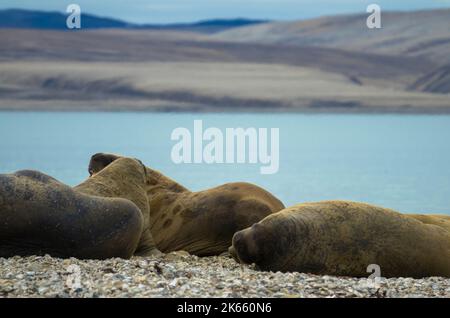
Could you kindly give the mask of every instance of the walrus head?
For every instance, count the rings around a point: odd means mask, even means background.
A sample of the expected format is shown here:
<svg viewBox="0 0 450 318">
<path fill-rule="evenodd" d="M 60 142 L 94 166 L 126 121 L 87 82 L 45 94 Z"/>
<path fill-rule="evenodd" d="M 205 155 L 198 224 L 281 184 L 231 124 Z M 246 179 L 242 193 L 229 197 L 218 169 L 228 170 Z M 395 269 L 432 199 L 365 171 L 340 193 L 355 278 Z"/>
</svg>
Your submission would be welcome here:
<svg viewBox="0 0 450 318">
<path fill-rule="evenodd" d="M 102 170 L 114 161 L 122 157 L 114 154 L 98 153 L 96 153 L 91 157 L 88 169 L 90 176 L 101 171 Z"/>
<path fill-rule="evenodd" d="M 267 231 L 263 225 L 257 223 L 248 228 L 235 233 L 232 239 L 232 245 L 229 250 L 229 253 L 239 262 L 247 264 L 258 264 L 266 258 L 266 249 L 271 250 L 272 242 L 271 244 L 270 232 Z"/>
<path fill-rule="evenodd" d="M 188 191 L 187 189 L 173 180 L 163 175 L 159 172 L 145 166 L 142 161 L 136 158 L 130 158 L 140 163 L 143 168 L 146 180 L 146 185 L 151 186 L 158 185 L 156 186 L 161 187 L 167 188 L 175 192 L 179 192 Z M 126 157 L 114 154 L 102 153 L 97 153 L 91 157 L 88 169 L 90 176 L 96 174 L 101 171 L 113 162 L 120 158 L 126 158 Z"/>
<path fill-rule="evenodd" d="M 293 222 L 291 218 L 279 213 L 269 215 L 259 222 L 254 224 L 250 227 L 235 233 L 232 239 L 232 247 L 229 248 L 229 253 L 234 257 L 236 261 L 247 264 L 255 264 L 258 269 L 263 270 L 271 270 L 275 268 L 282 270 L 290 263 L 290 257 L 298 253 L 303 254 L 303 250 L 306 244 L 304 239 L 308 234 L 307 229 Z M 299 235 L 299 231 L 305 235 Z"/>
<path fill-rule="evenodd" d="M 95 154 L 91 157 L 88 169 L 90 176 L 101 171 L 102 170 L 116 160 L 120 158 L 124 158 L 125 157 L 114 154 L 102 153 L 99 153 Z M 143 166 L 144 166 L 141 160 L 137 159 L 134 160 L 136 160 Z M 146 172 L 146 170 L 144 167 L 144 172 Z"/>
</svg>

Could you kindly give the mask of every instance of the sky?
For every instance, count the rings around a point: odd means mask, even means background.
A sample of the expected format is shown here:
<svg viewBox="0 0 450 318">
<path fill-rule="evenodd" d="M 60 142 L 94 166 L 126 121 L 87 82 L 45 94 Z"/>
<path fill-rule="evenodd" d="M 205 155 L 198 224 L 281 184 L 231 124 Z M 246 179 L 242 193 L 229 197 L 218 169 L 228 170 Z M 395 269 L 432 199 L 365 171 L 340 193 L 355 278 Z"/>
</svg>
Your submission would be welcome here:
<svg viewBox="0 0 450 318">
<path fill-rule="evenodd" d="M 0 9 L 17 8 L 65 12 L 66 7 L 73 2 L 80 5 L 82 12 L 108 17 L 112 17 L 131 22 L 140 23 L 159 23 L 190 22 L 218 18 L 233 18 L 240 17 L 256 19 L 281 20 L 294 20 L 311 18 L 326 15 L 349 13 L 365 12 L 368 4 L 375 3 L 380 5 L 382 10 L 388 10 L 405 11 L 423 9 L 450 8 L 450 0 L 94 0 L 1 0 Z"/>
</svg>

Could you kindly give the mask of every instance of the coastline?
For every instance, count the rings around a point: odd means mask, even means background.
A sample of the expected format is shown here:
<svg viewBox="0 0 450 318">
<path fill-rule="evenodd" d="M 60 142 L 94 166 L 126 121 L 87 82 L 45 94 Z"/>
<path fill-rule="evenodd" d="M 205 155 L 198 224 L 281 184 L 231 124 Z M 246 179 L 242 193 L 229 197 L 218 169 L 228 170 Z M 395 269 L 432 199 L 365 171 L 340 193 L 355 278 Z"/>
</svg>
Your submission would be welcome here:
<svg viewBox="0 0 450 318">
<path fill-rule="evenodd" d="M 48 256 L 16 257 L 8 259 L 0 258 L 0 297 L 56 297 L 60 298 L 73 297 L 105 297 L 109 298 L 122 297 L 181 297 L 185 298 L 206 297 L 258 298 L 262 297 L 277 298 L 385 298 L 450 297 L 450 278 L 431 277 L 422 279 L 402 278 L 382 279 L 379 285 L 372 285 L 367 278 L 334 277 L 299 273 L 263 272 L 255 270 L 253 266 L 241 265 L 228 256 L 205 257 L 201 258 L 182 252 L 173 252 L 160 257 L 134 257 L 130 260 L 116 258 L 100 261 L 95 260 L 59 259 Z"/>
<path fill-rule="evenodd" d="M 281 104 L 270 108 L 254 106 L 248 107 L 240 105 L 220 106 L 221 107 L 201 104 L 153 103 L 149 102 L 147 106 L 143 105 L 146 102 L 132 104 L 128 101 L 124 104 L 117 103 L 100 105 L 94 101 L 86 101 L 84 105 L 74 103 L 70 101 L 63 101 L 58 105 L 50 105 L 56 102 L 28 101 L 15 101 L 11 103 L 15 106 L 7 106 L 11 104 L 0 100 L 0 113 L 5 112 L 33 112 L 72 113 L 155 113 L 198 114 L 218 114 L 222 113 L 227 114 L 291 114 L 324 114 L 335 115 L 344 114 L 369 115 L 450 115 L 450 106 L 438 106 L 434 107 L 418 106 L 396 106 L 392 107 L 380 106 L 365 106 L 361 105 L 349 107 L 342 106 L 340 103 L 332 104 L 323 107 L 301 106 L 292 107 Z"/>
</svg>

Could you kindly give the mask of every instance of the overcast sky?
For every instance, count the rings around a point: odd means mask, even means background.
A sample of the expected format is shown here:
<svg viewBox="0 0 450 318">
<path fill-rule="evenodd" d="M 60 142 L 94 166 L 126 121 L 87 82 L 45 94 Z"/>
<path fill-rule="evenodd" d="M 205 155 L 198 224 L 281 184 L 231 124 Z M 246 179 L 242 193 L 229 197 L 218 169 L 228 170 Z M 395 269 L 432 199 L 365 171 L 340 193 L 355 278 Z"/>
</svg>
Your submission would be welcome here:
<svg viewBox="0 0 450 318">
<path fill-rule="evenodd" d="M 159 23 L 188 22 L 216 18 L 229 18 L 242 17 L 258 19 L 285 20 L 303 19 L 325 15 L 344 13 L 364 12 L 368 4 L 375 3 L 380 5 L 383 10 L 410 10 L 440 8 L 450 8 L 450 0 L 322 0 L 94 0 L 1 0 L 0 9 L 11 8 L 20 8 L 56 11 L 64 11 L 68 4 L 75 3 L 80 5 L 83 12 L 122 19 L 127 21 L 141 23 Z"/>
</svg>

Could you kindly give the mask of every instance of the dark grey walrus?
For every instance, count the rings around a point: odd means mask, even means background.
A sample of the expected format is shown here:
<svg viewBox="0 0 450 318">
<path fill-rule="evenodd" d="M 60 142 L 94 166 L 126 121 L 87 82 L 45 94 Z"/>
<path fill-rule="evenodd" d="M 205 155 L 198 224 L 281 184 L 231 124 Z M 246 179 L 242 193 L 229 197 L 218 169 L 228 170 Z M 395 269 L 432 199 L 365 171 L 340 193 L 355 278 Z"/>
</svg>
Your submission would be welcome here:
<svg viewBox="0 0 450 318">
<path fill-rule="evenodd" d="M 144 187 L 145 181 L 145 170 L 138 160 L 123 158 L 102 171 L 102 173 L 90 178 L 80 185 L 74 188 L 65 185 L 53 178 L 37 171 L 26 170 L 0 176 L 0 257 L 50 254 L 57 257 L 70 257 L 100 259 L 115 257 L 128 258 L 135 254 L 146 255 L 156 252 L 151 234 L 144 230 L 144 225 L 148 220 L 149 208 Z"/>
</svg>

